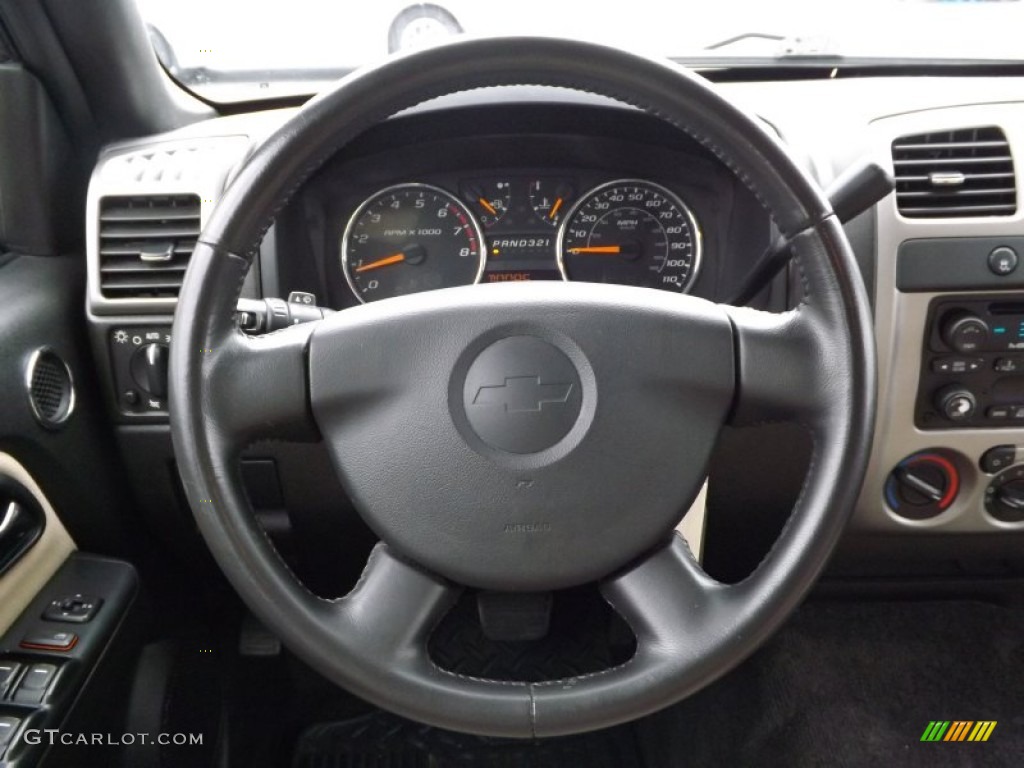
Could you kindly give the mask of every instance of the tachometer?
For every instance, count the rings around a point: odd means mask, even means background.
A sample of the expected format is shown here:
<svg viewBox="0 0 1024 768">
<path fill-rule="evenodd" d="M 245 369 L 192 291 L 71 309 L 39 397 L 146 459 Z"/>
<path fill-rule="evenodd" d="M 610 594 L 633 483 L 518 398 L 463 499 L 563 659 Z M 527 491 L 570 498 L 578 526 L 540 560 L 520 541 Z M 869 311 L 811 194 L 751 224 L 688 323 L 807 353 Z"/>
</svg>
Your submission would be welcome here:
<svg viewBox="0 0 1024 768">
<path fill-rule="evenodd" d="M 455 197 L 442 189 L 422 184 L 403 184 L 381 190 L 363 202 L 350 219 L 342 240 L 341 251 L 343 271 L 353 292 L 363 302 L 440 288 L 472 284 L 479 281 L 485 264 L 485 245 L 479 225 L 467 208 Z"/>
<path fill-rule="evenodd" d="M 619 180 L 602 185 L 585 194 L 567 215 L 559 234 L 558 257 L 559 268 L 565 280 L 635 285 L 684 292 L 690 287 L 699 270 L 701 251 L 701 234 L 693 213 L 677 196 L 662 186 L 643 180 Z"/>
</svg>

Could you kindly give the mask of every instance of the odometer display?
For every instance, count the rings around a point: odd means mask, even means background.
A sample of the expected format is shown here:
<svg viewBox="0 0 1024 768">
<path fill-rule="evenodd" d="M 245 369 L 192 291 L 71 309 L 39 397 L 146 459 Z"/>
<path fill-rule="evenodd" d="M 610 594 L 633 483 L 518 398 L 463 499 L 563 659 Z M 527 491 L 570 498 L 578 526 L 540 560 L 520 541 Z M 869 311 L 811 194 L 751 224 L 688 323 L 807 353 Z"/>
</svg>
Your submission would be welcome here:
<svg viewBox="0 0 1024 768">
<path fill-rule="evenodd" d="M 479 225 L 463 203 L 443 189 L 421 184 L 403 184 L 382 190 L 366 200 L 354 213 L 343 236 L 341 248 L 342 265 L 347 281 L 357 297 L 364 302 L 423 291 L 476 283 L 480 278 L 485 263 L 484 240 Z"/>
<path fill-rule="evenodd" d="M 558 253 L 559 268 L 565 280 L 633 285 L 682 292 L 689 289 L 699 270 L 701 251 L 701 236 L 696 220 L 689 208 L 674 194 L 660 185 L 640 180 L 620 180 L 601 185 L 582 197 L 567 216 L 560 231 Z"/>
</svg>

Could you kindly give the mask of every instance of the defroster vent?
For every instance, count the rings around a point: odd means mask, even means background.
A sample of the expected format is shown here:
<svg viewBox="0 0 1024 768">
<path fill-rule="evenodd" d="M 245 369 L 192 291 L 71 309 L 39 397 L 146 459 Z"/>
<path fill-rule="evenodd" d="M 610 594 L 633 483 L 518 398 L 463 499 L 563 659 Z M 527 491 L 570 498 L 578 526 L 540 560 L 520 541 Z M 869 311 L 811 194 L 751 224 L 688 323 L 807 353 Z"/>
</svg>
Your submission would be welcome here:
<svg viewBox="0 0 1024 768">
<path fill-rule="evenodd" d="M 906 218 L 955 218 L 977 216 L 1008 216 L 1016 213 L 1017 205 L 1014 167 L 1009 145 L 1003 131 L 997 127 L 978 127 L 905 136 L 895 140 L 892 145 L 898 211 Z"/>
<path fill-rule="evenodd" d="M 151 196 L 107 197 L 100 201 L 99 227 L 100 285 L 102 294 L 108 298 L 176 298 L 189 260 L 200 232 L 200 198 L 195 194 Z"/>
</svg>

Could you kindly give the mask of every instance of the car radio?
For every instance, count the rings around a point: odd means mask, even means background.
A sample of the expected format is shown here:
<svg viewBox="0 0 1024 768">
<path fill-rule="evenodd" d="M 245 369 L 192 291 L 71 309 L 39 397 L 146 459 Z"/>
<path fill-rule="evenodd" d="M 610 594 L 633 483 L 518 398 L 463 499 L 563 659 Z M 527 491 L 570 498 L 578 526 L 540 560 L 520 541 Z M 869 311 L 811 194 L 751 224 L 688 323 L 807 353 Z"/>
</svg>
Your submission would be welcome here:
<svg viewBox="0 0 1024 768">
<path fill-rule="evenodd" d="M 915 411 L 915 424 L 922 429 L 947 429 L 953 427 L 1024 427 L 1024 300 L 1016 300 L 1004 294 L 990 297 L 944 297 L 933 300 L 929 308 Z"/>
</svg>

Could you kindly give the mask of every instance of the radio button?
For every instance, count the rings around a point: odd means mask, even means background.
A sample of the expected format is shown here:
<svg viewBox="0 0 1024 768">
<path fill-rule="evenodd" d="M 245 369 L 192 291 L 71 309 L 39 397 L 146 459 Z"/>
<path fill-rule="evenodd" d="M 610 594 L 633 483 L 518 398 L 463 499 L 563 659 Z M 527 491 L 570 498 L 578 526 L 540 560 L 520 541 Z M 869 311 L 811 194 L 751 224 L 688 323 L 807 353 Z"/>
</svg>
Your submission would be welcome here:
<svg viewBox="0 0 1024 768">
<path fill-rule="evenodd" d="M 932 372 L 942 374 L 956 374 L 973 373 L 982 370 L 984 366 L 984 360 L 977 358 L 943 357 L 945 358 L 937 358 L 932 361 Z"/>
</svg>

